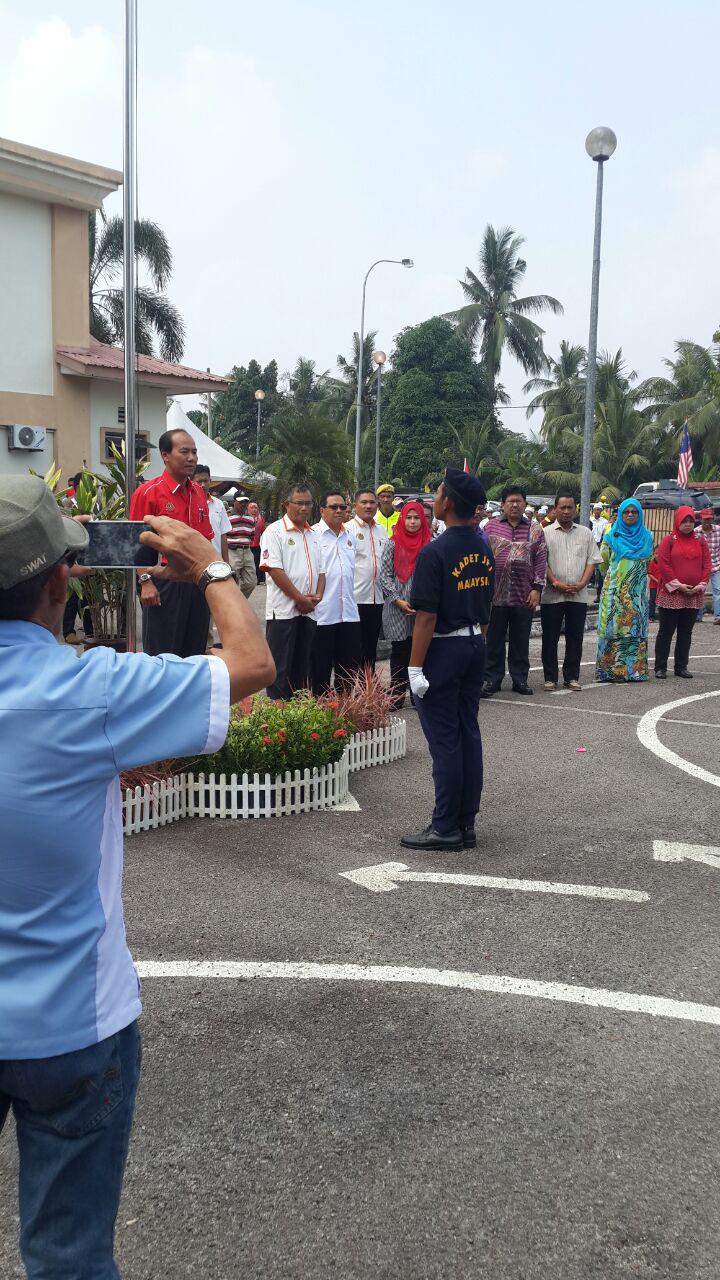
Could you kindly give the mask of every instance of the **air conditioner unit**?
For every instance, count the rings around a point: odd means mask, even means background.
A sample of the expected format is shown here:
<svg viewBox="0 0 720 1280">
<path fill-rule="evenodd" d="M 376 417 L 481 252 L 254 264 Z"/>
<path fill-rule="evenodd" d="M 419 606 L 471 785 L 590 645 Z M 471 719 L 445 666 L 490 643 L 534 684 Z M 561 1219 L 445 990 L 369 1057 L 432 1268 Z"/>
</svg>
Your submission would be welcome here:
<svg viewBox="0 0 720 1280">
<path fill-rule="evenodd" d="M 16 425 L 8 426 L 8 448 L 12 450 L 44 451 L 46 442 L 46 429 L 27 425 Z"/>
</svg>

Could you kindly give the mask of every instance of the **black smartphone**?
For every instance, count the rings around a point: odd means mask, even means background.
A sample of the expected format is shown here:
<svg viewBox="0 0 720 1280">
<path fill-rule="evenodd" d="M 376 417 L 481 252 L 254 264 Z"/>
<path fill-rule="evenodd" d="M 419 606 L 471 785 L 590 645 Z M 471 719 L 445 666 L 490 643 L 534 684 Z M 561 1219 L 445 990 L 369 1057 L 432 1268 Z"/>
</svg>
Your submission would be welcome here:
<svg viewBox="0 0 720 1280">
<path fill-rule="evenodd" d="M 119 520 L 109 521 L 98 520 L 85 524 L 89 537 L 89 545 L 76 556 L 78 563 L 88 567 L 101 568 L 136 568 L 156 566 L 158 560 L 158 554 L 156 550 L 140 543 L 140 534 L 148 530 L 148 526 L 142 521 Z"/>
</svg>

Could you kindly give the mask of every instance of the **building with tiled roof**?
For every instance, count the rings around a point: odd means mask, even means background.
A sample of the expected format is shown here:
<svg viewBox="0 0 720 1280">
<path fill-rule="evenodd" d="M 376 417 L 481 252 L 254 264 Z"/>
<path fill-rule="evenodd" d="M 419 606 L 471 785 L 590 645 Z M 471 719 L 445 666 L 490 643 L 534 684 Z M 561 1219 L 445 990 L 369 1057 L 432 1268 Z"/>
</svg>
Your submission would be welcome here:
<svg viewBox="0 0 720 1280">
<path fill-rule="evenodd" d="M 97 470 L 109 456 L 110 445 L 121 442 L 124 432 L 124 350 L 97 342 L 89 333 L 88 258 L 88 217 L 123 182 L 120 172 L 0 138 L 0 278 L 3 282 L 3 305 L 0 309 L 0 473 L 46 470 L 54 461 L 67 477 L 85 465 Z M 149 476 L 158 473 L 162 465 L 153 447 L 166 426 L 168 396 L 223 390 L 229 383 L 216 374 L 145 356 L 138 356 L 139 427 L 137 452 L 150 458 Z"/>
</svg>

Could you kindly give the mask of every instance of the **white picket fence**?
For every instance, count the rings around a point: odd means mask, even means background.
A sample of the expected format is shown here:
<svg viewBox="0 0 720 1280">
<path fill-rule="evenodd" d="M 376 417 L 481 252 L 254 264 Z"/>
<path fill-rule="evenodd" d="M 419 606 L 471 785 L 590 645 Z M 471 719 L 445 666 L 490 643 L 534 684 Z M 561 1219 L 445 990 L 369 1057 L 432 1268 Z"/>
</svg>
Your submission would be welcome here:
<svg viewBox="0 0 720 1280">
<path fill-rule="evenodd" d="M 122 803 L 124 831 L 127 835 L 161 827 L 185 817 L 214 817 L 240 819 L 289 815 L 332 808 L 347 800 L 350 773 L 396 760 L 405 756 L 407 748 L 405 719 L 393 718 L 387 727 L 352 735 L 340 761 L 318 769 L 288 772 L 282 775 L 181 774 L 166 780 L 125 790 Z"/>
<path fill-rule="evenodd" d="M 407 749 L 407 728 L 405 719 L 394 717 L 385 728 L 376 729 L 352 735 L 348 742 L 347 752 L 349 759 L 349 771 L 353 772 L 378 765 L 392 762 L 405 756 Z"/>
<path fill-rule="evenodd" d="M 187 794 L 187 775 L 181 774 L 169 779 L 125 790 L 122 801 L 124 833 L 130 834 L 157 828 L 166 825 L 186 816 L 188 811 Z"/>
</svg>

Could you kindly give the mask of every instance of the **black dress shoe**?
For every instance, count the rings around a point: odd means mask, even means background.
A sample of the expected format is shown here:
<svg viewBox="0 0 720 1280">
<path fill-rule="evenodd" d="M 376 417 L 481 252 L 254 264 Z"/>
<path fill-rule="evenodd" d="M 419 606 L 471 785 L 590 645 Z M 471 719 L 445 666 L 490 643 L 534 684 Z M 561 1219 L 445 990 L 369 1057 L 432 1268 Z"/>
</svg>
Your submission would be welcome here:
<svg viewBox="0 0 720 1280">
<path fill-rule="evenodd" d="M 533 689 L 527 684 L 520 684 L 512 683 L 512 691 L 522 695 L 528 695 L 532 696 L 534 693 Z"/>
<path fill-rule="evenodd" d="M 474 826 L 469 826 L 461 828 L 462 844 L 462 848 L 477 848 L 477 840 Z"/>
<path fill-rule="evenodd" d="M 678 678 L 688 679 L 692 679 L 693 675 L 687 669 L 675 670 L 674 675 Z"/>
<path fill-rule="evenodd" d="M 657 669 L 655 672 L 655 677 L 658 679 L 664 680 L 667 678 L 667 674 L 666 670 L 661 669 Z"/>
<path fill-rule="evenodd" d="M 481 698 L 486 699 L 491 697 L 496 693 L 500 692 L 502 686 L 496 685 L 486 684 L 483 688 L 480 695 Z"/>
<path fill-rule="evenodd" d="M 442 850 L 459 849 L 463 847 L 463 842 L 460 830 L 447 834 L 438 833 L 431 824 L 424 831 L 402 837 L 400 843 L 402 847 L 424 850 Z"/>
</svg>

